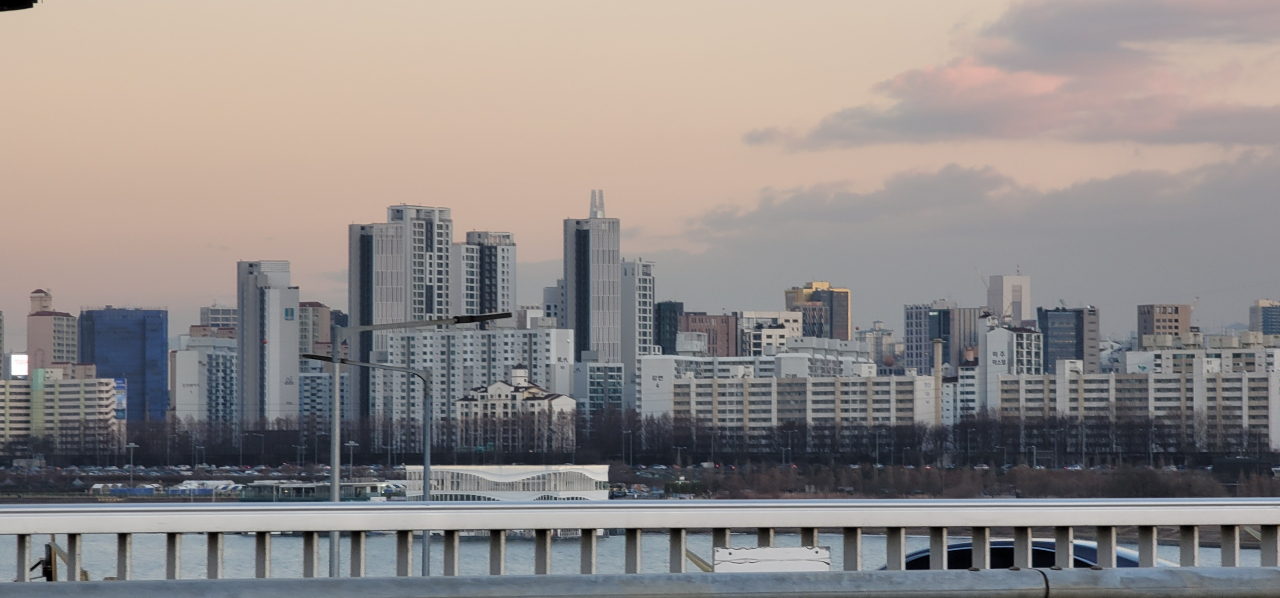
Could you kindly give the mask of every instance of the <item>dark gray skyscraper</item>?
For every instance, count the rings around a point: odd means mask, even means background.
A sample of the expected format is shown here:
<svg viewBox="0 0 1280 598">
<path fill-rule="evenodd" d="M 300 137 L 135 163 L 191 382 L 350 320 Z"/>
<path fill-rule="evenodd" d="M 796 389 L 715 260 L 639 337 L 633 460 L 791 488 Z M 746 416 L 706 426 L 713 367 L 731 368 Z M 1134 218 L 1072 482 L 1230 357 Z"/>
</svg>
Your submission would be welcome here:
<svg viewBox="0 0 1280 598">
<path fill-rule="evenodd" d="M 676 346 L 680 319 L 684 312 L 683 302 L 669 301 L 655 303 L 654 313 L 655 343 L 662 348 L 662 353 L 666 355 L 673 355 L 677 354 Z"/>
<path fill-rule="evenodd" d="M 620 224 L 618 219 L 605 217 L 603 190 L 592 190 L 589 218 L 584 219 L 565 219 L 564 224 L 564 319 L 575 332 L 575 361 L 582 361 L 582 353 L 586 351 L 594 352 L 597 360 L 603 362 L 618 362 L 622 361 L 621 340 L 621 279 Z"/>
<path fill-rule="evenodd" d="M 1056 363 L 1060 360 L 1079 360 L 1084 362 L 1084 374 L 1099 374 L 1100 366 L 1100 319 L 1098 309 L 1092 306 L 1080 308 L 1058 308 L 1050 310 L 1037 308 L 1038 327 L 1043 335 L 1043 368 L 1046 373 L 1056 373 Z"/>
</svg>

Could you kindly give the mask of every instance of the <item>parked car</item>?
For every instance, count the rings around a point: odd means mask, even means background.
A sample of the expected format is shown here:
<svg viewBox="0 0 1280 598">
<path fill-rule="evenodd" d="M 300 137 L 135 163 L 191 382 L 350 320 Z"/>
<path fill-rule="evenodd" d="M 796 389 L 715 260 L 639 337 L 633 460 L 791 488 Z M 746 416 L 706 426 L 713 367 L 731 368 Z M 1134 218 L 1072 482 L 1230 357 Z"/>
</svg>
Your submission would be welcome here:
<svg viewBox="0 0 1280 598">
<path fill-rule="evenodd" d="M 1014 544 L 1013 540 L 992 540 L 990 552 L 990 569 L 1006 569 L 1013 567 Z M 1032 548 L 1032 568 L 1048 568 L 1054 566 L 1056 557 L 1055 542 L 1048 540 L 1034 540 Z M 969 569 L 972 565 L 972 544 L 968 542 L 950 544 L 948 548 L 948 569 Z M 1097 546 L 1095 542 L 1083 541 L 1075 541 L 1073 550 L 1074 568 L 1089 568 L 1097 565 Z M 929 570 L 930 549 L 924 549 L 909 553 L 905 558 L 907 570 Z M 1117 547 L 1116 567 L 1139 567 L 1138 553 L 1130 549 Z M 1159 561 L 1158 566 L 1176 566 L 1175 564 L 1165 561 Z"/>
</svg>

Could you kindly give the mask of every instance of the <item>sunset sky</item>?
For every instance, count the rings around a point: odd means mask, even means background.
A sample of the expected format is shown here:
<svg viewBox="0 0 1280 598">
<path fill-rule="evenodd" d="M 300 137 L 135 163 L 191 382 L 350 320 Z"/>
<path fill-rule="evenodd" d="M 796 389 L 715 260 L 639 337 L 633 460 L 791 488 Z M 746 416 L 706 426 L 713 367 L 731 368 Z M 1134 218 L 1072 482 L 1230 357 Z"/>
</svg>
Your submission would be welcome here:
<svg viewBox="0 0 1280 598">
<path fill-rule="evenodd" d="M 903 304 L 948 297 L 969 306 L 986 300 L 979 274 L 1029 273 L 1037 306 L 1098 304 L 1105 334 L 1128 335 L 1138 302 L 1199 303 L 1194 323 L 1210 331 L 1245 320 L 1251 300 L 1280 294 L 1280 3 L 1273 0 L 1072 0 L 578 2 L 467 2 L 290 0 L 221 2 L 45 0 L 34 9 L 0 14 L 0 200 L 5 254 L 0 266 L 8 351 L 23 348 L 28 292 L 46 287 L 65 312 L 105 304 L 168 307 L 173 336 L 197 319 L 199 305 L 234 303 L 236 260 L 289 259 L 303 298 L 346 309 L 347 224 L 383 221 L 387 204 L 451 206 L 459 240 L 467 230 L 512 231 L 519 246 L 521 303 L 536 303 L 560 271 L 561 219 L 586 216 L 590 189 L 604 189 L 609 216 L 622 219 L 624 255 L 657 261 L 658 299 L 682 299 L 691 310 L 782 309 L 782 289 L 815 279 L 853 288 L 855 326 L 879 319 L 900 330 Z"/>
</svg>

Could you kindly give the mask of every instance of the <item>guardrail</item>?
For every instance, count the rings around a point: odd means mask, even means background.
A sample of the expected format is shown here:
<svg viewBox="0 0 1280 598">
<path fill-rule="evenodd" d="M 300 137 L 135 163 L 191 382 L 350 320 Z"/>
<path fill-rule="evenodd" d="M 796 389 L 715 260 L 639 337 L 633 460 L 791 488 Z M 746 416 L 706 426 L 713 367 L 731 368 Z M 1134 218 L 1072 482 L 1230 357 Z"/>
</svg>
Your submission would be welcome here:
<svg viewBox="0 0 1280 598">
<path fill-rule="evenodd" d="M 200 596 L 210 598 L 276 598 L 304 595 L 308 598 L 349 598 L 355 596 L 375 596 L 379 598 L 644 598 L 838 598 L 935 598 L 940 595 L 991 598 L 1273 598 L 1280 583 L 1280 570 L 1256 568 L 1248 569 L 1163 568 L 1157 569 L 1067 570 L 1025 569 L 1017 570 L 832 573 L 725 573 L 713 575 L 619 575 L 555 576 L 534 581 L 525 576 L 478 578 L 436 578 L 431 580 L 386 578 L 356 579 L 97 582 L 78 584 L 30 584 L 5 588 L 5 598 L 172 598 L 176 596 Z"/>
<path fill-rule="evenodd" d="M 580 573 L 596 574 L 598 529 L 625 529 L 625 572 L 641 572 L 641 547 L 645 530 L 664 530 L 669 544 L 669 572 L 686 573 L 686 538 L 689 530 L 710 530 L 714 547 L 728 546 L 730 530 L 755 529 L 758 546 L 773 546 L 776 529 L 799 530 L 802 546 L 816 546 L 819 529 L 839 529 L 843 539 L 843 571 L 862 570 L 863 530 L 884 529 L 888 570 L 905 569 L 907 528 L 927 528 L 930 539 L 930 569 L 945 569 L 949 531 L 968 528 L 974 545 L 973 568 L 989 569 L 992 529 L 1012 529 L 1015 567 L 1031 566 L 1033 530 L 1051 528 L 1056 547 L 1073 547 L 1076 528 L 1091 528 L 1098 541 L 1098 566 L 1108 569 L 1116 565 L 1117 527 L 1137 526 L 1140 566 L 1155 567 L 1158 527 L 1178 528 L 1182 567 L 1199 566 L 1200 529 L 1212 525 L 1220 530 L 1223 567 L 1239 566 L 1241 530 L 1248 525 L 1259 537 L 1261 562 L 1263 567 L 1280 567 L 1280 499 L 1173 499 L 1165 500 L 904 500 L 790 501 L 651 501 L 512 503 L 297 504 L 37 505 L 0 507 L 0 535 L 17 536 L 17 581 L 29 581 L 33 535 L 66 535 L 67 579 L 80 580 L 82 535 L 116 534 L 118 580 L 131 579 L 133 534 L 165 534 L 166 579 L 178 579 L 183 534 L 203 534 L 206 539 L 206 574 L 211 580 L 223 577 L 223 533 L 255 533 L 256 577 L 270 578 L 272 532 L 289 532 L 303 535 L 303 577 L 319 577 L 320 533 L 334 531 L 350 534 L 350 577 L 366 576 L 366 533 L 378 531 L 395 532 L 396 575 L 413 575 L 413 529 L 443 532 L 444 576 L 458 575 L 461 531 L 489 530 L 489 572 L 494 575 L 505 574 L 507 530 L 534 530 L 535 574 L 550 573 L 552 530 L 581 529 Z M 1057 567 L 1071 569 L 1073 550 L 1056 550 Z"/>
</svg>

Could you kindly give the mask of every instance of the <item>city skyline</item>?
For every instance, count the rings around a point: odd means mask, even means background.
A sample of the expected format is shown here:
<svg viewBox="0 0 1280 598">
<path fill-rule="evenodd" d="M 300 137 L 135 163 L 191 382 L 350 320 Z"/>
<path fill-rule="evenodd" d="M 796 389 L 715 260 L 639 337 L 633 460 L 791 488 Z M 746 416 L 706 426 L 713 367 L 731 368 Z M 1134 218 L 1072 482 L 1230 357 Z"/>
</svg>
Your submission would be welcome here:
<svg viewBox="0 0 1280 598">
<path fill-rule="evenodd" d="M 290 260 L 303 298 L 346 310 L 345 225 L 378 221 L 388 204 L 450 206 L 468 229 L 510 231 L 521 245 L 517 304 L 536 304 L 561 269 L 559 222 L 580 217 L 587 189 L 608 189 L 611 215 L 622 220 L 622 256 L 657 263 L 656 300 L 681 300 L 689 311 L 780 310 L 779 290 L 819 279 L 851 289 L 855 326 L 901 327 L 901 307 L 947 297 L 963 307 L 983 305 L 981 275 L 1024 273 L 1036 279 L 1035 307 L 1098 305 L 1104 336 L 1134 331 L 1140 303 L 1198 304 L 1191 324 L 1210 330 L 1246 321 L 1252 300 L 1280 296 L 1265 239 L 1278 216 L 1277 44 L 1279 7 L 1268 4 L 1152 1 L 1140 21 L 1098 2 L 997 2 L 945 2 L 915 13 L 873 4 L 651 6 L 648 10 L 579 4 L 426 7 L 396 2 L 357 15 L 337 4 L 318 4 L 299 22 L 296 5 L 254 7 L 254 20 L 217 8 L 138 1 L 103 6 L 55 2 L 0 18 L 0 49 L 31 58 L 0 67 L 0 76 L 28 92 L 0 98 L 7 120 L 0 175 L 6 182 L 6 237 L 14 247 L 41 248 L 39 257 L 4 261 L 6 347 L 23 346 L 26 295 L 34 288 L 52 289 L 67 312 L 100 305 L 167 306 L 174 332 L 196 322 L 199 306 L 234 302 L 233 261 Z M 49 243 L 40 221 L 56 205 L 63 242 Z M 1096 22 L 1120 23 L 1115 29 L 1080 35 Z M 296 33 L 288 48 L 272 33 L 283 27 Z M 92 111 L 66 99 L 95 97 Z M 910 122 L 932 122 L 933 132 L 910 129 Z M 1084 121 L 1051 118 L 1065 108 Z M 1238 259 L 1221 258 L 1223 239 Z"/>
</svg>

